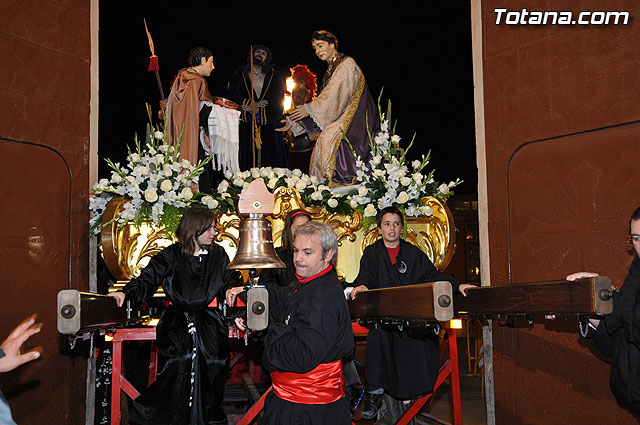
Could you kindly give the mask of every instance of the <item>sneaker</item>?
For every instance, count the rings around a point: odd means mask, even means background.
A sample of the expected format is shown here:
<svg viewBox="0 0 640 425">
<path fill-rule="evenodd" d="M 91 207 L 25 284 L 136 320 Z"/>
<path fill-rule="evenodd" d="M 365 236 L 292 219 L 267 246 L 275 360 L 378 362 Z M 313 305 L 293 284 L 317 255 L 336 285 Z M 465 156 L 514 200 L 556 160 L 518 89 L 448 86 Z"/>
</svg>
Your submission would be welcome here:
<svg viewBox="0 0 640 425">
<path fill-rule="evenodd" d="M 363 398 L 362 402 L 361 415 L 361 419 L 368 420 L 376 418 L 379 409 L 382 403 L 383 394 L 374 394 L 366 392 Z"/>
</svg>

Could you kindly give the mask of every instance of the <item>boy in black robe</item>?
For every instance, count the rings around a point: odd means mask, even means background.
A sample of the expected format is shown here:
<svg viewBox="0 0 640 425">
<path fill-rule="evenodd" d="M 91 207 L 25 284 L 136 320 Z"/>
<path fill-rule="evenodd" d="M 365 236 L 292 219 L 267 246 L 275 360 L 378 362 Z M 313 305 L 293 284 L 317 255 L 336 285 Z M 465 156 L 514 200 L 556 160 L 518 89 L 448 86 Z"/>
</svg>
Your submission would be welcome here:
<svg viewBox="0 0 640 425">
<path fill-rule="evenodd" d="M 363 419 L 372 419 L 376 417 L 382 401 L 383 391 L 394 398 L 403 400 L 432 392 L 436 381 L 440 364 L 438 342 L 438 335 L 430 329 L 404 329 L 400 331 L 397 327 L 381 325 L 369 329 L 366 345 L 365 368 L 366 391 L 361 412 Z M 439 281 L 450 281 L 454 292 L 459 291 L 464 295 L 467 288 L 474 285 L 462 284 L 454 278 L 438 271 L 425 253 L 413 245 L 399 238 L 402 234 L 404 219 L 402 212 L 395 207 L 387 207 L 379 212 L 376 218 L 378 229 L 383 238 L 365 248 L 360 264 L 360 270 L 350 293 L 351 298 L 355 299 L 358 293 L 365 290 Z"/>
</svg>

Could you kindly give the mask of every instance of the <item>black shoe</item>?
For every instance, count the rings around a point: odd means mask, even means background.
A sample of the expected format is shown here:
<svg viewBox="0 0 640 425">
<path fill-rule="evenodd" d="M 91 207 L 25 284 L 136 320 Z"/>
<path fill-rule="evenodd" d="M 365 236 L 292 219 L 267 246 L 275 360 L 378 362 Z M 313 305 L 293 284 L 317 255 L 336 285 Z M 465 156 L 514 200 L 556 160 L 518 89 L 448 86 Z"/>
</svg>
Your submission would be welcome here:
<svg viewBox="0 0 640 425">
<path fill-rule="evenodd" d="M 358 407 L 362 393 L 360 389 L 359 385 L 355 384 L 347 386 L 346 394 L 348 399 L 351 418 L 353 421 L 356 417 L 356 410 Z"/>
<path fill-rule="evenodd" d="M 350 407 L 353 409 L 357 408 L 358 404 L 360 401 L 361 396 L 362 392 L 360 389 L 359 385 L 351 385 L 347 386 L 346 392 L 349 402 Z"/>
<path fill-rule="evenodd" d="M 373 419 L 377 417 L 377 414 L 382 402 L 382 398 L 383 394 L 374 394 L 366 392 L 364 396 L 362 401 L 361 418 L 365 420 Z"/>
</svg>

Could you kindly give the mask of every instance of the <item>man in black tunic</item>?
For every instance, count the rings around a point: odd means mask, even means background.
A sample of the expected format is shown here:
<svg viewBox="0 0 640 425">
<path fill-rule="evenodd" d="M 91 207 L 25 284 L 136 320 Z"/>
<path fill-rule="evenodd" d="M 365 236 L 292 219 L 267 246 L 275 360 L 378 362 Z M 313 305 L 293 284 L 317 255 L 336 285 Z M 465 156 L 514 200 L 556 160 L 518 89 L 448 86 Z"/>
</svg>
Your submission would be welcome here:
<svg viewBox="0 0 640 425">
<path fill-rule="evenodd" d="M 403 400 L 432 392 L 436 381 L 440 364 L 438 344 L 438 336 L 430 329 L 404 329 L 400 331 L 397 327 L 380 325 L 369 329 L 366 346 L 365 367 L 366 392 L 361 413 L 363 419 L 372 419 L 376 417 L 382 401 L 383 391 L 396 399 Z M 459 290 L 464 296 L 467 288 L 474 285 L 462 284 L 454 278 L 438 271 L 425 253 L 413 245 L 399 238 L 402 234 L 404 219 L 402 212 L 395 207 L 388 207 L 380 211 L 376 217 L 378 229 L 382 238 L 365 249 L 361 260 L 359 273 L 353 284 L 350 296 L 354 300 L 358 293 L 365 290 L 439 281 L 448 281 L 452 283 L 454 292 Z"/>
<path fill-rule="evenodd" d="M 611 359 L 610 376 L 610 387 L 617 400 L 623 405 L 636 412 L 640 411 L 640 361 L 640 231 L 640 206 L 632 214 L 629 221 L 629 242 L 633 248 L 635 255 L 620 290 L 613 293 L 613 312 L 602 319 L 590 319 L 586 334 L 581 328 L 582 335 L 590 340 L 593 347 L 602 354 Z M 572 281 L 579 279 L 597 276 L 595 272 L 579 272 L 567 276 L 567 280 Z"/>
<path fill-rule="evenodd" d="M 285 87 L 284 79 L 276 68 L 271 64 L 272 56 L 271 50 L 266 45 L 253 45 L 252 50 L 253 56 L 248 59 L 247 64 L 239 67 L 232 75 L 228 84 L 227 97 L 240 105 L 242 114 L 239 129 L 239 152 L 238 156 L 240 170 L 247 170 L 253 167 L 287 167 L 287 156 L 285 143 L 282 134 L 274 130 L 280 125 L 284 112 L 283 107 Z M 253 118 L 259 130 L 255 140 L 259 138 L 262 144 L 254 150 L 252 133 L 253 125 Z"/>
<path fill-rule="evenodd" d="M 264 350 L 263 365 L 271 372 L 273 391 L 266 398 L 263 424 L 350 424 L 350 414 L 345 389 L 341 359 L 353 352 L 354 344 L 350 315 L 341 284 L 338 279 L 334 266 L 337 250 L 337 238 L 332 229 L 324 223 L 308 222 L 298 227 L 294 234 L 294 264 L 296 269 L 297 285 L 286 288 L 274 288 L 280 292 L 287 291 L 277 297 L 283 321 L 279 323 L 271 323 L 264 340 Z"/>
</svg>

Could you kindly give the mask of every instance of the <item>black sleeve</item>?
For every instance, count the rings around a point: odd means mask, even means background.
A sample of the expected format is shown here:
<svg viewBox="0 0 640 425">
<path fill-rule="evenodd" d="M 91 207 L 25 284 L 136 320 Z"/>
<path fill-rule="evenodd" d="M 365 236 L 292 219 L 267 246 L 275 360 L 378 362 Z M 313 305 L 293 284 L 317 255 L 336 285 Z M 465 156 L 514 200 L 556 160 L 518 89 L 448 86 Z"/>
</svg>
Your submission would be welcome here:
<svg viewBox="0 0 640 425">
<path fill-rule="evenodd" d="M 143 269 L 138 277 L 133 279 L 125 285 L 122 291 L 125 293 L 127 300 L 131 300 L 133 304 L 138 305 L 148 301 L 153 295 L 160 285 L 165 277 L 167 277 L 175 265 L 171 255 L 172 246 L 164 249 L 151 258 L 148 265 Z"/>
<path fill-rule="evenodd" d="M 376 273 L 377 268 L 376 265 L 377 261 L 376 260 L 372 245 L 365 249 L 361 258 L 359 271 L 357 276 L 351 285 L 354 286 L 364 285 L 369 289 L 375 289 L 379 287 L 379 279 Z"/>
<path fill-rule="evenodd" d="M 286 325 L 282 323 L 276 323 L 271 325 L 265 339 L 264 350 L 269 369 L 287 372 L 305 373 L 311 370 L 321 363 L 333 345 L 339 338 L 340 325 L 337 320 L 337 315 L 325 312 L 308 309 L 302 314 L 297 314 L 295 325 Z"/>
<path fill-rule="evenodd" d="M 607 357 L 612 357 L 613 351 L 613 336 L 607 331 L 607 327 L 604 320 L 601 320 L 598 327 L 595 330 L 589 326 L 586 338 L 589 339 L 590 344 L 594 349 L 602 354 Z"/>
<path fill-rule="evenodd" d="M 242 105 L 244 100 L 249 97 L 246 92 L 246 88 L 244 84 L 243 79 L 242 71 L 238 68 L 232 75 L 228 84 L 227 97 L 234 102 Z"/>
<path fill-rule="evenodd" d="M 259 278 L 259 282 L 260 284 L 268 287 L 272 285 L 283 285 L 282 280 L 282 276 L 281 269 L 264 269 L 260 271 Z"/>
<path fill-rule="evenodd" d="M 280 127 L 280 122 L 283 116 L 283 103 L 285 88 L 284 80 L 279 72 L 274 67 L 272 79 L 268 95 L 269 103 L 266 108 L 267 112 L 267 121 L 275 126 L 273 127 Z"/>
<path fill-rule="evenodd" d="M 220 294 L 223 298 L 226 296 L 226 291 L 231 288 L 244 285 L 241 273 L 237 270 L 232 269 L 230 270 L 226 268 L 230 262 L 229 258 L 224 248 L 218 246 L 215 248 L 221 251 L 220 255 L 223 255 L 223 268 L 224 272 L 223 281 L 223 285 L 221 289 Z"/>
<path fill-rule="evenodd" d="M 451 283 L 453 292 L 455 295 L 458 291 L 458 288 L 460 284 L 458 280 L 451 276 L 441 272 L 436 268 L 426 254 L 420 251 L 423 257 L 422 261 L 422 265 L 419 282 L 426 282 L 447 281 Z"/>
</svg>

